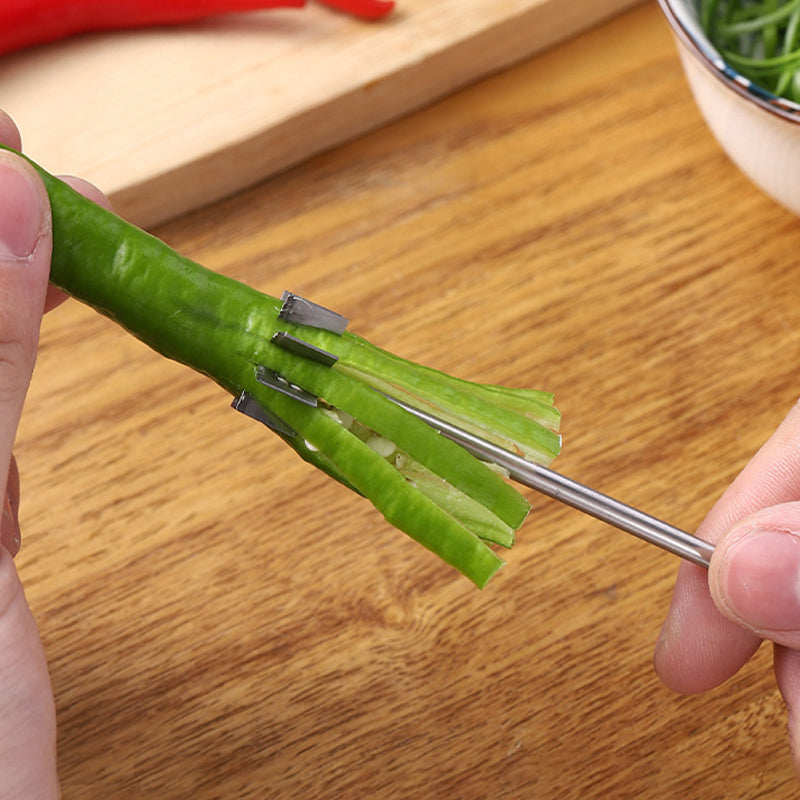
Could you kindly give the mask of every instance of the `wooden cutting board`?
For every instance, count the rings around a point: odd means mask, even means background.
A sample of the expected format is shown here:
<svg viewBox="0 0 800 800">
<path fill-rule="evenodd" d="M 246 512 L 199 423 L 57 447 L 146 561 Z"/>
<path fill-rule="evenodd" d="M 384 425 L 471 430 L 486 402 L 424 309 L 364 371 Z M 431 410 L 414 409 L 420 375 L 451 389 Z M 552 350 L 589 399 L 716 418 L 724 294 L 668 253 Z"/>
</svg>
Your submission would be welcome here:
<svg viewBox="0 0 800 800">
<path fill-rule="evenodd" d="M 144 226 L 152 226 L 234 192 L 306 158 L 404 114 L 481 77 L 527 57 L 640 1 L 620 0 L 400 0 L 396 13 L 381 23 L 363 23 L 312 3 L 302 10 L 278 10 L 220 18 L 178 28 L 89 35 L 0 58 L 0 105 L 16 119 L 23 133 L 25 151 L 49 169 L 84 176 L 103 188 L 121 214 Z"/>
</svg>

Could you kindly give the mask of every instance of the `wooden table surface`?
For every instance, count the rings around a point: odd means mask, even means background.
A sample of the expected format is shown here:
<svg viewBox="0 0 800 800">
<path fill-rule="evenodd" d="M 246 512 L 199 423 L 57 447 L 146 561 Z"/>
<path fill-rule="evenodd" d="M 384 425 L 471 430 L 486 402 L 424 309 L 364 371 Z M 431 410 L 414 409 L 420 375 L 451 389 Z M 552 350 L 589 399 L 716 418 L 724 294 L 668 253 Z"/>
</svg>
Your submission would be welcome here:
<svg viewBox="0 0 800 800">
<path fill-rule="evenodd" d="M 368 504 L 304 464 L 273 435 L 229 409 L 229 398 L 210 382 L 153 353 L 73 301 L 48 316 L 17 448 L 23 482 L 23 549 L 17 560 L 48 651 L 60 722 L 60 767 L 65 798 L 121 798 L 547 798 L 788 798 L 797 796 L 767 645 L 737 677 L 704 697 L 678 697 L 660 685 L 650 664 L 678 559 L 530 492 L 532 512 L 504 569 L 483 592 L 386 524 Z M 756 190 L 723 155 L 692 104 L 665 21 L 650 1 L 612 22 L 363 139 L 314 159 L 246 193 L 159 228 L 157 233 L 195 260 L 275 294 L 289 288 L 348 315 L 352 329 L 405 356 L 471 379 L 552 389 L 564 416 L 560 471 L 691 530 L 796 399 L 800 339 L 799 221 Z"/>
</svg>

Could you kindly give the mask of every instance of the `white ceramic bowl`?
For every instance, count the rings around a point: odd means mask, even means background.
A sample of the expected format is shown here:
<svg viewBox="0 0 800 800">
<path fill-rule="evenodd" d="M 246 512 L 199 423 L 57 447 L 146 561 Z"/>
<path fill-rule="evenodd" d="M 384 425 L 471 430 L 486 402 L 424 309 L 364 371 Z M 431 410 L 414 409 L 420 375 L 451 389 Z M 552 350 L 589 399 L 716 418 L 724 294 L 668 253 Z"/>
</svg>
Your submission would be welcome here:
<svg viewBox="0 0 800 800">
<path fill-rule="evenodd" d="M 725 63 L 705 36 L 698 22 L 694 0 L 659 0 L 660 6 L 672 28 L 685 74 L 698 107 L 722 147 L 743 172 L 761 189 L 791 211 L 800 214 L 800 105 L 774 95 L 752 83 Z"/>
</svg>

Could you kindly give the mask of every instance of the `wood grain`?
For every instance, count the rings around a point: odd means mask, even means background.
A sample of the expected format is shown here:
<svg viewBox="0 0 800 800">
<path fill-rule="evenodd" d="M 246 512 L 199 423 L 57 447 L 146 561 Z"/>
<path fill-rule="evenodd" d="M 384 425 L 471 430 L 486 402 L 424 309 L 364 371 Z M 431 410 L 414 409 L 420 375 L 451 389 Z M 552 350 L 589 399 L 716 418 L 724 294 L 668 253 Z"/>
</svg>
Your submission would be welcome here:
<svg viewBox="0 0 800 800">
<path fill-rule="evenodd" d="M 92 312 L 70 302 L 49 315 L 17 449 L 23 480 L 23 549 L 17 561 L 48 650 L 60 721 L 59 745 L 64 798 L 460 798 L 781 800 L 798 796 L 784 735 L 785 721 L 766 646 L 738 676 L 707 696 L 680 698 L 659 685 L 650 661 L 677 567 L 676 559 L 539 496 L 504 569 L 483 593 L 384 523 L 367 504 L 304 465 L 274 437 L 228 409 L 228 398 L 207 381 L 154 355 Z M 158 229 L 171 244 L 205 264 L 276 294 L 288 287 L 349 315 L 353 329 L 405 356 L 471 378 L 554 390 L 564 415 L 562 471 L 691 530 L 796 399 L 800 320 L 797 220 L 758 192 L 724 157 L 692 104 L 666 24 L 649 3 L 592 32 L 204 211 Z"/>
<path fill-rule="evenodd" d="M 391 17 L 379 24 L 366 24 L 311 2 L 306 8 L 215 18 L 191 25 L 85 36 L 0 58 L 0 83 L 3 107 L 26 131 L 26 145 L 52 170 L 68 169 L 102 186 L 123 216 L 148 227 L 209 203 L 421 106 L 588 28 L 642 0 L 403 0 Z"/>
</svg>

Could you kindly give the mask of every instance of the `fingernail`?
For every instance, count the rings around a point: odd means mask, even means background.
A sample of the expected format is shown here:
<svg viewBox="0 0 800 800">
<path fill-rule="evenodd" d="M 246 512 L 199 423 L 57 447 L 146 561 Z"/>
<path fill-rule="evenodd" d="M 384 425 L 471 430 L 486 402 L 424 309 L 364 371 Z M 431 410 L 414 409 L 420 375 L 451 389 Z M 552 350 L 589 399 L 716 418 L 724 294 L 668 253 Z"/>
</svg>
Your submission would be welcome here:
<svg viewBox="0 0 800 800">
<path fill-rule="evenodd" d="M 21 540 L 21 536 L 18 518 L 12 503 L 10 496 L 6 494 L 3 506 L 2 516 L 0 519 L 0 543 L 13 557 L 17 554 L 20 548 Z"/>
<path fill-rule="evenodd" d="M 42 233 L 45 222 L 45 209 L 43 203 L 43 192 L 33 176 L 17 157 L 4 153 L 0 161 L 0 261 L 23 262 L 30 258 Z"/>
<path fill-rule="evenodd" d="M 800 536 L 788 531 L 756 530 L 749 533 L 730 546 L 723 558 L 718 578 L 720 590 L 725 602 L 736 617 L 757 631 L 787 631 L 800 630 Z"/>
</svg>

